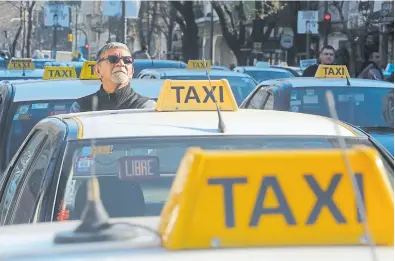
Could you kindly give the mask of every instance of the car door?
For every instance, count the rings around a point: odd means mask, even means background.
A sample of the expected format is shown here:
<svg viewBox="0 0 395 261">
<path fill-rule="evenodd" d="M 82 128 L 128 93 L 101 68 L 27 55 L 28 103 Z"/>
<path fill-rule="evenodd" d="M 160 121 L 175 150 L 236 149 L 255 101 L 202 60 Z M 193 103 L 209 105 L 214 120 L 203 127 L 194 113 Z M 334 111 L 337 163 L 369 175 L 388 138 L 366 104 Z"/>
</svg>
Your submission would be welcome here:
<svg viewBox="0 0 395 261">
<path fill-rule="evenodd" d="M 37 150 L 31 165 L 22 178 L 15 195 L 12 200 L 9 214 L 5 220 L 6 224 L 21 224 L 26 223 L 47 221 L 45 217 L 49 215 L 51 221 L 56 190 L 52 189 L 57 186 L 53 182 L 58 179 L 59 172 L 57 168 L 57 164 L 62 161 L 63 149 L 64 142 L 66 135 L 66 126 L 59 120 L 51 120 L 37 125 L 46 135 L 44 141 L 40 144 L 40 148 Z"/>
<path fill-rule="evenodd" d="M 5 149 L 6 140 L 5 133 L 6 135 L 5 127 L 12 102 L 14 92 L 11 84 L 4 84 L 0 85 L 0 146 L 1 150 L 0 153 L 0 157 L 5 157 L 5 153 L 3 149 L 4 147 Z M 0 177 L 1 175 L 3 173 L 0 173 Z"/>
<path fill-rule="evenodd" d="M 37 158 L 38 155 L 45 143 L 48 138 L 46 132 L 39 130 L 33 132 L 15 156 L 11 164 L 6 170 L 0 184 L 1 186 L 0 217 L 0 225 L 4 225 L 9 215 L 12 208 L 12 202 L 15 201 L 17 195 L 23 184 L 26 177 L 31 166 Z"/>
</svg>

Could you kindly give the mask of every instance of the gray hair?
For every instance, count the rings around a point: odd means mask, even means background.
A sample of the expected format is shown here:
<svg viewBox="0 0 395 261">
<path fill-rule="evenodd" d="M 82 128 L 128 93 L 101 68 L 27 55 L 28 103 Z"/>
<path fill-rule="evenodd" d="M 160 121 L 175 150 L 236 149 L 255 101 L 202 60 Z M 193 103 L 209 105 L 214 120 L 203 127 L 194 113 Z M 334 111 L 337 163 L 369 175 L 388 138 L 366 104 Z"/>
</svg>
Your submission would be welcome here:
<svg viewBox="0 0 395 261">
<path fill-rule="evenodd" d="M 113 49 L 122 49 L 128 51 L 130 53 L 131 53 L 129 49 L 125 44 L 118 42 L 110 42 L 103 46 L 98 52 L 96 56 L 96 61 L 98 61 L 101 57 L 102 54 L 108 50 Z"/>
</svg>

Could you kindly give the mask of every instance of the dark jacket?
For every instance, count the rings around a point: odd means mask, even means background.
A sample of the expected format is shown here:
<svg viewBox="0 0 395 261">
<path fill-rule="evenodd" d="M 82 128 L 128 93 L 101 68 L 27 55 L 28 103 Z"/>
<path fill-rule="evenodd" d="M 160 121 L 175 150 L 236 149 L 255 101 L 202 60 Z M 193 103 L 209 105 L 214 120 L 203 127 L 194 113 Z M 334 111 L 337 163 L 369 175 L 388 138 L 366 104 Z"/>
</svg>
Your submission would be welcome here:
<svg viewBox="0 0 395 261">
<path fill-rule="evenodd" d="M 318 64 L 314 64 L 305 69 L 302 75 L 302 77 L 314 77 L 318 68 L 319 65 Z"/>
<path fill-rule="evenodd" d="M 104 91 L 103 86 L 101 86 L 100 90 L 93 94 L 78 99 L 71 107 L 70 112 L 77 112 L 96 111 L 109 110 L 130 109 L 155 108 L 156 102 L 151 100 L 147 97 L 145 97 L 137 93 L 131 88 L 130 84 L 120 89 L 119 89 L 114 93 L 109 94 Z"/>
<path fill-rule="evenodd" d="M 384 80 L 384 76 L 382 71 L 374 62 L 370 61 L 366 61 L 362 64 L 361 69 L 359 74 L 361 74 L 363 73 L 365 69 L 369 67 L 370 69 L 374 74 L 378 80 Z"/>
</svg>

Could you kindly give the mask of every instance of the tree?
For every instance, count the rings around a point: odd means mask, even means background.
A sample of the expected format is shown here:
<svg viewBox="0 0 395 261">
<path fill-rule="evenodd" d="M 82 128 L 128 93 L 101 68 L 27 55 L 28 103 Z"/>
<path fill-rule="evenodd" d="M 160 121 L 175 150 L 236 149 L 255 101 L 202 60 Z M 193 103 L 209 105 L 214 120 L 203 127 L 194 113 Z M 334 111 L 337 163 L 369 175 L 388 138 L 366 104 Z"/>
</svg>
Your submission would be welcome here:
<svg viewBox="0 0 395 261">
<path fill-rule="evenodd" d="M 33 12 L 36 2 L 37 1 L 29 1 L 26 6 L 28 14 L 28 26 L 27 30 L 26 47 L 26 53 L 27 57 L 31 57 L 31 41 L 33 22 Z"/>
<path fill-rule="evenodd" d="M 172 48 L 173 32 L 175 27 L 176 21 L 177 10 L 168 2 L 162 1 L 160 2 L 159 3 L 159 17 L 158 30 L 163 33 L 166 38 L 167 54 L 168 52 L 168 54 L 172 52 Z"/>
<path fill-rule="evenodd" d="M 198 59 L 199 54 L 198 37 L 198 27 L 195 20 L 195 15 L 193 9 L 194 1 L 171 1 L 171 3 L 178 13 L 175 18 L 176 22 L 179 26 L 181 30 L 183 35 L 182 40 L 182 45 L 183 59 L 186 63 L 189 60 Z"/>
<path fill-rule="evenodd" d="M 246 46 L 248 41 L 250 47 L 252 47 L 252 42 L 254 41 L 261 42 L 263 47 L 265 43 L 269 38 L 272 31 L 275 28 L 277 15 L 284 5 L 282 4 L 277 5 L 268 1 L 262 6 L 262 1 L 255 1 L 255 19 L 252 14 L 246 14 L 245 9 L 245 1 L 240 1 L 232 6 L 232 2 L 222 1 L 224 2 L 216 1 L 212 1 L 211 3 L 218 16 L 224 38 L 232 52 L 233 52 L 239 65 L 246 65 L 246 60 L 245 53 L 241 51 L 241 48 Z M 246 24 L 251 22 L 253 26 L 252 31 L 251 39 L 246 39 Z M 265 33 L 263 33 L 263 29 L 266 25 L 267 29 Z"/>
<path fill-rule="evenodd" d="M 156 33 L 157 28 L 158 30 L 159 2 L 157 1 L 141 1 L 138 17 L 139 17 L 138 21 L 139 35 L 140 43 L 147 46 L 152 53 L 152 41 L 153 37 Z"/>
<path fill-rule="evenodd" d="M 338 31 L 346 35 L 348 40 L 348 48 L 350 51 L 349 70 L 351 75 L 356 75 L 357 73 L 356 63 L 358 55 L 357 51 L 358 49 L 362 52 L 359 53 L 360 57 L 365 58 L 365 46 L 368 35 L 372 31 L 378 30 L 378 28 L 385 18 L 387 14 L 383 13 L 377 16 L 376 17 L 372 16 L 373 6 L 373 1 L 361 1 L 354 2 L 355 6 L 359 9 L 359 14 L 362 19 L 364 24 L 363 29 L 349 28 L 348 23 L 348 19 L 344 14 L 350 10 L 345 10 L 344 0 L 340 1 L 330 1 L 329 6 L 330 10 L 339 15 L 340 21 L 340 25 Z"/>
</svg>

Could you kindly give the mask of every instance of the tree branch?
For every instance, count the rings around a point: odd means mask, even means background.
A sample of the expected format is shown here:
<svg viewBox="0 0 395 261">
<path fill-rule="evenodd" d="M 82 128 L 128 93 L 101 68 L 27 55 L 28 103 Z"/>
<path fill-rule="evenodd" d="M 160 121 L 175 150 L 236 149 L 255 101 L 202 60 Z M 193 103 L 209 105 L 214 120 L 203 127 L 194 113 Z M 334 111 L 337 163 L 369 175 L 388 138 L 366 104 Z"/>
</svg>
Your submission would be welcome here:
<svg viewBox="0 0 395 261">
<path fill-rule="evenodd" d="M 231 11 L 229 10 L 229 6 L 226 4 L 224 4 L 224 9 L 225 11 L 229 17 L 232 29 L 233 34 L 235 31 L 236 33 L 236 29 L 233 16 Z"/>
</svg>

